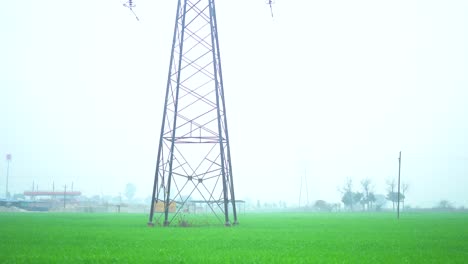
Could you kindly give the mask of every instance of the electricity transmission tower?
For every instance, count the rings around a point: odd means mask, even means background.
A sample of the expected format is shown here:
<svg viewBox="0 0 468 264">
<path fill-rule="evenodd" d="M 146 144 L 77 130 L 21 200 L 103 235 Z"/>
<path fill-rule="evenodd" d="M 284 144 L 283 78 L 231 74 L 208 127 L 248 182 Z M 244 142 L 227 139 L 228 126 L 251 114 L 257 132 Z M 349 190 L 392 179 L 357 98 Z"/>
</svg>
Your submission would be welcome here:
<svg viewBox="0 0 468 264">
<path fill-rule="evenodd" d="M 231 225 L 230 216 L 234 220 L 233 224 L 237 224 L 237 218 L 226 111 L 215 7 L 215 0 L 178 0 L 177 11 L 163 114 L 149 220 L 148 225 L 153 227 L 154 221 L 168 227 L 175 218 L 188 211 L 188 204 L 202 203 L 222 222 L 227 226 Z"/>
</svg>

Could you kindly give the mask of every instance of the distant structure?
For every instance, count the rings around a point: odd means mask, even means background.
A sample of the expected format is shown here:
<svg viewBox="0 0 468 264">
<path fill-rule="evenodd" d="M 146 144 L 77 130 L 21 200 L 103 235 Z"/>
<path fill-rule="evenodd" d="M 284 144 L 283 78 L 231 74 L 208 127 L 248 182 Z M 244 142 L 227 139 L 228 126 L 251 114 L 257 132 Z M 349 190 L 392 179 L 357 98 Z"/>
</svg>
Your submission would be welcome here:
<svg viewBox="0 0 468 264">
<path fill-rule="evenodd" d="M 232 169 L 224 90 L 215 6 L 215 0 L 198 1 L 178 0 L 177 10 L 163 114 L 159 143 L 148 226 L 160 224 L 168 226 L 183 213 L 190 201 L 203 202 L 218 219 L 227 226 L 238 223 Z"/>
<path fill-rule="evenodd" d="M 63 200 L 64 199 L 69 199 L 81 196 L 81 192 L 79 191 L 67 191 L 69 192 L 61 191 L 24 191 L 24 196 L 27 197 L 31 198 L 32 200 L 39 199 L 46 199 L 50 200 L 57 199 Z"/>
<path fill-rule="evenodd" d="M 73 191 L 73 183 L 71 184 L 72 188 L 67 190 L 66 185 L 65 185 L 63 190 L 57 191 L 55 188 L 55 183 L 52 184 L 52 190 L 39 190 L 38 185 L 33 182 L 32 189 L 24 191 L 23 194 L 24 197 L 13 201 L 13 199 L 10 204 L 30 211 L 44 211 L 57 210 L 57 208 L 65 208 L 69 206 L 75 207 L 80 204 L 80 198 L 82 194 L 80 191 Z"/>
</svg>

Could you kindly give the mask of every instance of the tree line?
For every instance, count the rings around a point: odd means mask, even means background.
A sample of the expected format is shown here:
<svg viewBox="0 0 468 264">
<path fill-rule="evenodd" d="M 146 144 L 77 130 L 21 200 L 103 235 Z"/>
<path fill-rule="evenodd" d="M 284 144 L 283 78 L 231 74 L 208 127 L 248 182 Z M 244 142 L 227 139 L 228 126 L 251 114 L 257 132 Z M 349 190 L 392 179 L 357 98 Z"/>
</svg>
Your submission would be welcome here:
<svg viewBox="0 0 468 264">
<path fill-rule="evenodd" d="M 344 185 L 338 190 L 342 195 L 341 201 L 347 209 L 351 210 L 351 211 L 360 209 L 369 211 L 372 210 L 380 210 L 385 205 L 386 201 L 392 202 L 392 207 L 395 211 L 398 201 L 398 197 L 403 209 L 405 200 L 409 187 L 408 183 L 402 183 L 400 187 L 400 192 L 398 196 L 398 188 L 396 181 L 393 179 L 386 180 L 386 189 L 387 193 L 384 195 L 375 193 L 373 184 L 371 179 L 367 178 L 360 181 L 360 186 L 358 189 L 354 189 L 352 178 L 347 178 Z"/>
</svg>

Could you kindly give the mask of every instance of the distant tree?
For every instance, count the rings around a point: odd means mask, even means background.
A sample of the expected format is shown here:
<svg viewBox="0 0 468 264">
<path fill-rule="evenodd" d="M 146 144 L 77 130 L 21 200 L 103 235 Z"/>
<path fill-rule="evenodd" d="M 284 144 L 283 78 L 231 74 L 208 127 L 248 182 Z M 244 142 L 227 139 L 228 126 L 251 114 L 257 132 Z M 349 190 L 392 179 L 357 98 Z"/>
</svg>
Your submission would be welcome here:
<svg viewBox="0 0 468 264">
<path fill-rule="evenodd" d="M 353 209 L 353 203 L 354 205 L 353 197 L 353 193 L 349 191 L 348 191 L 344 193 L 341 200 L 345 206 L 345 207 Z"/>
<path fill-rule="evenodd" d="M 136 192 L 136 186 L 132 183 L 127 183 L 126 186 L 125 191 L 125 195 L 127 199 L 127 200 L 131 200 L 134 196 Z"/>
<path fill-rule="evenodd" d="M 351 178 L 347 178 L 345 183 L 343 187 L 339 190 L 342 194 L 342 198 L 341 200 L 345 207 L 351 208 L 352 211 L 353 207 L 353 203 L 354 204 L 353 200 L 352 189 L 352 180 Z"/>
<path fill-rule="evenodd" d="M 332 211 L 338 212 L 341 211 L 341 203 L 334 203 L 330 206 L 332 206 Z"/>
<path fill-rule="evenodd" d="M 282 200 L 281 199 L 278 203 L 279 207 L 282 208 L 286 208 L 287 206 L 286 202 Z"/>
<path fill-rule="evenodd" d="M 362 193 L 356 192 L 349 192 L 349 191 L 343 194 L 342 201 L 344 205 L 352 210 L 354 210 L 355 207 L 353 207 L 357 204 L 361 203 L 361 202 L 363 195 Z"/>
<path fill-rule="evenodd" d="M 393 204 L 396 205 L 394 204 L 398 203 L 398 192 L 389 192 L 387 195 L 386 199 L 392 201 Z M 405 198 L 405 197 L 400 191 L 400 197 L 399 195 L 400 201 L 401 203 Z"/>
<path fill-rule="evenodd" d="M 362 204 L 363 197 L 364 197 L 363 193 L 358 192 L 354 192 L 353 195 L 353 200 L 355 204 L 360 204 L 358 203 Z"/>
<path fill-rule="evenodd" d="M 387 192 L 388 192 L 387 196 L 387 200 L 393 201 L 392 202 L 392 207 L 394 211 L 395 209 L 395 204 L 397 200 L 394 196 L 396 184 L 395 179 L 388 179 L 386 182 L 387 188 Z"/>
<path fill-rule="evenodd" d="M 342 194 L 342 198 L 341 200 L 346 207 L 350 208 L 350 210 L 354 210 L 354 206 L 357 204 L 361 203 L 362 198 L 364 194 L 357 192 L 353 192 L 353 188 L 352 187 L 353 183 L 351 178 L 347 178 L 345 183 L 343 187 L 340 191 Z"/>
<path fill-rule="evenodd" d="M 345 184 L 343 188 L 343 192 L 345 193 L 348 192 L 352 192 L 352 187 L 353 183 L 351 178 L 347 178 Z"/>
<path fill-rule="evenodd" d="M 364 208 L 367 208 L 367 210 L 370 210 L 375 199 L 374 195 L 372 191 L 372 183 L 370 179 L 368 178 L 367 178 L 363 180 L 362 179 L 361 184 L 363 192 L 363 196 L 361 202 L 362 203 Z"/>
<path fill-rule="evenodd" d="M 384 207 L 387 202 L 386 196 L 381 194 L 375 194 L 374 197 L 375 201 L 374 202 L 375 208 L 376 210 L 380 210 Z"/>
<path fill-rule="evenodd" d="M 402 206 L 404 210 L 404 205 L 407 192 L 409 188 L 409 184 L 407 183 L 402 183 L 401 188 L 401 193 L 403 196 L 404 197 L 401 202 L 402 202 Z"/>
<path fill-rule="evenodd" d="M 330 204 L 323 200 L 317 200 L 314 204 L 314 208 L 319 211 L 326 211 L 328 212 L 332 210 L 333 206 L 333 205 Z"/>
<path fill-rule="evenodd" d="M 374 193 L 373 192 L 369 192 L 368 196 L 367 197 L 367 201 L 370 206 L 368 207 L 371 209 L 375 208 L 374 207 L 374 203 L 376 202 L 376 198 Z"/>
<path fill-rule="evenodd" d="M 442 200 L 437 204 L 436 209 L 445 210 L 453 210 L 454 208 L 451 202 L 447 200 Z"/>
</svg>

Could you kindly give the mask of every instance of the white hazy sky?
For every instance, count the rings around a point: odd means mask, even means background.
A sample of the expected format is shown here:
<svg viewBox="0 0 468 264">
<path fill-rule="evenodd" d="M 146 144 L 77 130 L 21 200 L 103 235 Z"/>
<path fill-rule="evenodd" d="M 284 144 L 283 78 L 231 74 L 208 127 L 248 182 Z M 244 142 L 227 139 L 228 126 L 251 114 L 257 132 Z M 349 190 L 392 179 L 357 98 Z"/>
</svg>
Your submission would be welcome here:
<svg viewBox="0 0 468 264">
<path fill-rule="evenodd" d="M 372 178 L 377 193 L 385 193 L 385 181 L 398 175 L 398 151 L 402 151 L 402 180 L 410 184 L 407 204 L 431 206 L 441 199 L 447 199 L 458 205 L 468 205 L 468 1 L 397 0 L 387 1 L 365 0 L 276 0 L 273 20 L 265 0 L 217 0 L 217 12 L 236 195 L 240 199 L 298 202 L 301 176 L 307 171 L 309 199 L 341 200 L 337 190 L 348 176 L 354 180 L 356 189 L 362 178 Z M 11 153 L 13 159 L 10 166 L 10 191 L 16 194 L 30 188 L 34 180 L 42 190 L 71 183 L 85 194 L 116 195 L 124 190 L 126 182 L 136 183 L 139 198 L 151 195 L 177 0 L 134 0 L 139 23 L 120 0 L 81 1 L 59 0 L 15 0 L 2 2 L 0 12 L 0 196 L 4 196 L 6 173 L 5 154 Z"/>
</svg>

